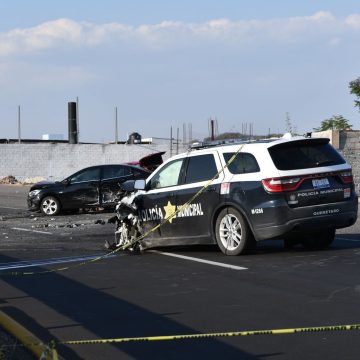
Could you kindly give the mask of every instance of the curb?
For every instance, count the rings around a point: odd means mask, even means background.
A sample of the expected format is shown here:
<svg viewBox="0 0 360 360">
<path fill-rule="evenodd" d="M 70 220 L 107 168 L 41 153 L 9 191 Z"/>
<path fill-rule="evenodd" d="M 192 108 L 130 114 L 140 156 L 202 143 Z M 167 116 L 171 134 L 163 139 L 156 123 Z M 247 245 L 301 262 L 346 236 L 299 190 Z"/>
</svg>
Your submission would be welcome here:
<svg viewBox="0 0 360 360">
<path fill-rule="evenodd" d="M 42 341 L 16 321 L 11 318 L 0 309 L 0 326 L 6 331 L 14 337 L 27 349 L 39 359 L 42 358 L 47 359 L 51 358 L 47 356 L 43 358 L 46 348 Z"/>
</svg>

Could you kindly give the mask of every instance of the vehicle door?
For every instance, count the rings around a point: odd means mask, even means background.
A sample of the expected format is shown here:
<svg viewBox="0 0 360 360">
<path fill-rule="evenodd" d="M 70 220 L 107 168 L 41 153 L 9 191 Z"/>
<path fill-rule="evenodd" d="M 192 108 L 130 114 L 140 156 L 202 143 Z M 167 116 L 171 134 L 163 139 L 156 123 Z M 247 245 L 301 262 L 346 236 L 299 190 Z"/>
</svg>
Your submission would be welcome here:
<svg viewBox="0 0 360 360">
<path fill-rule="evenodd" d="M 185 166 L 183 182 L 178 188 L 176 192 L 177 196 L 177 208 L 182 208 L 174 220 L 177 236 L 185 238 L 189 237 L 194 240 L 198 239 L 199 244 L 211 236 L 212 222 L 213 214 L 219 203 L 220 197 L 220 187 L 224 176 L 222 171 L 216 176 L 221 167 L 219 156 L 217 152 L 212 152 L 207 154 L 195 154 L 188 157 Z M 187 207 L 183 206 L 192 199 L 204 186 L 207 186 L 202 193 L 193 200 Z M 215 176 L 215 178 L 209 185 L 208 182 Z"/>
<path fill-rule="evenodd" d="M 143 194 L 138 197 L 138 202 L 139 214 L 143 222 L 145 231 L 147 231 L 159 224 L 166 218 L 175 212 L 176 208 L 176 193 L 182 172 L 184 160 L 182 159 L 175 159 L 164 166 L 152 175 L 147 182 L 147 189 Z M 174 219 L 171 219 L 155 231 L 149 234 L 147 238 L 158 239 L 166 241 L 173 236 L 173 231 Z"/>
<path fill-rule="evenodd" d="M 130 166 L 120 165 L 106 165 L 102 167 L 102 172 L 100 186 L 100 204 L 103 206 L 111 206 L 116 204 L 117 200 L 117 195 L 120 189 L 119 184 L 123 182 L 133 178 L 132 169 Z"/>
<path fill-rule="evenodd" d="M 77 208 L 89 206 L 94 206 L 99 205 L 99 196 L 100 174 L 100 167 L 92 167 L 81 170 L 70 177 L 66 180 L 67 185 L 64 188 L 62 196 L 62 204 L 64 208 Z"/>
</svg>

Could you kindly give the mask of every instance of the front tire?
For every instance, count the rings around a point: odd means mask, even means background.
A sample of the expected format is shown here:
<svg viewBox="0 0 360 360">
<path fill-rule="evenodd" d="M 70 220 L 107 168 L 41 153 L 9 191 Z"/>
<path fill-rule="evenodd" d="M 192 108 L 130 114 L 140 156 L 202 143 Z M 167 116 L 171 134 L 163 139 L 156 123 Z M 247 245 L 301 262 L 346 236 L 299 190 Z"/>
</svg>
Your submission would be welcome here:
<svg viewBox="0 0 360 360">
<path fill-rule="evenodd" d="M 222 210 L 217 217 L 215 229 L 217 243 L 222 252 L 226 255 L 239 255 L 247 250 L 255 241 L 250 228 L 243 216 L 236 209 L 229 207 Z"/>
<path fill-rule="evenodd" d="M 54 216 L 60 213 L 60 204 L 58 200 L 55 197 L 51 196 L 47 196 L 41 200 L 40 207 L 41 212 L 45 215 L 48 216 Z"/>
</svg>

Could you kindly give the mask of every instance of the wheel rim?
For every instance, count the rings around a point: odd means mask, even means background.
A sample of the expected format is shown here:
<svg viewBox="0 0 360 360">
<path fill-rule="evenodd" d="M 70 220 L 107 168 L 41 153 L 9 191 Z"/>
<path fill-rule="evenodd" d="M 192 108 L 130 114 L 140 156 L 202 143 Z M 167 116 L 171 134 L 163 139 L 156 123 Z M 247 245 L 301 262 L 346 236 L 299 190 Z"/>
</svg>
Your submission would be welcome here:
<svg viewBox="0 0 360 360">
<path fill-rule="evenodd" d="M 42 209 L 44 213 L 48 215 L 52 215 L 56 213 L 58 207 L 56 201 L 53 199 L 47 199 L 43 202 L 42 207 Z"/>
<path fill-rule="evenodd" d="M 241 225 L 238 219 L 235 215 L 231 214 L 226 214 L 222 219 L 220 223 L 219 230 L 219 234 L 221 242 L 225 249 L 230 251 L 235 250 L 240 246 L 242 237 Z"/>
</svg>

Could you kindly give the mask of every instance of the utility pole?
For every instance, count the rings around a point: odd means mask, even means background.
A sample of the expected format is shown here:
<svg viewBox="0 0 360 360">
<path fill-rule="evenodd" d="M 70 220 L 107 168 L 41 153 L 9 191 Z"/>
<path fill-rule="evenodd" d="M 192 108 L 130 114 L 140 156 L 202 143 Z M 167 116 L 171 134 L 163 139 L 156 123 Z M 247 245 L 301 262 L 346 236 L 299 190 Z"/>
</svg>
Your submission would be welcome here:
<svg viewBox="0 0 360 360">
<path fill-rule="evenodd" d="M 118 144 L 118 119 L 117 108 L 116 106 L 114 110 L 115 126 L 115 144 Z"/>
<path fill-rule="evenodd" d="M 210 119 L 210 128 L 211 126 L 210 132 L 210 136 L 212 141 L 214 141 L 215 137 L 214 121 L 215 120 Z"/>
<path fill-rule="evenodd" d="M 173 145 L 172 129 L 172 127 L 171 125 L 170 132 L 170 157 L 172 157 Z"/>
<path fill-rule="evenodd" d="M 177 128 L 177 134 L 176 149 L 176 154 L 180 153 L 179 152 L 179 128 Z"/>
<path fill-rule="evenodd" d="M 77 142 L 79 142 L 79 136 L 80 132 L 79 123 L 79 99 L 80 98 L 76 97 L 76 120 L 77 132 L 76 136 L 77 134 Z"/>
<path fill-rule="evenodd" d="M 21 113 L 20 104 L 18 107 L 18 142 L 20 145 L 21 141 Z"/>
<path fill-rule="evenodd" d="M 187 124 L 183 123 L 183 145 L 184 147 L 187 141 L 186 129 L 186 125 Z"/>
</svg>

